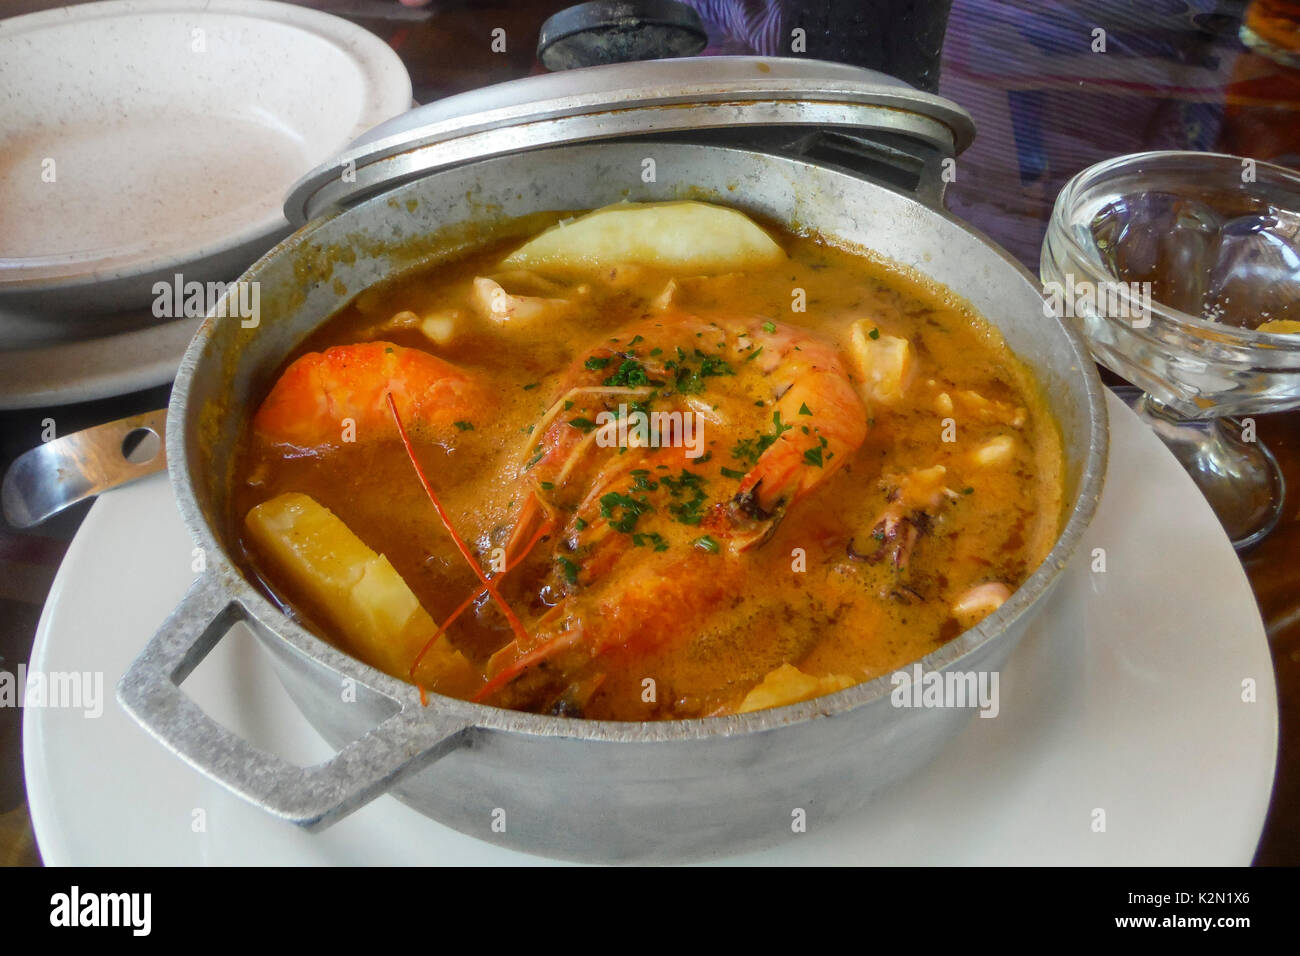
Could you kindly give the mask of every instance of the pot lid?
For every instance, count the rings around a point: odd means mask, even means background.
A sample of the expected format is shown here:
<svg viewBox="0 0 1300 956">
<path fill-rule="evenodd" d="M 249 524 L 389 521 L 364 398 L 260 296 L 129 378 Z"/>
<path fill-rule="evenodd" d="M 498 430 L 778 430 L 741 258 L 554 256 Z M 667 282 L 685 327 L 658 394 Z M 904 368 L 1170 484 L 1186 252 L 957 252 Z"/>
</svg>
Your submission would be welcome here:
<svg viewBox="0 0 1300 956">
<path fill-rule="evenodd" d="M 917 141 L 947 157 L 961 152 L 975 136 L 972 118 L 956 104 L 877 71 L 831 62 L 798 58 L 749 57 L 694 57 L 604 65 L 528 77 L 458 94 L 409 111 L 368 131 L 337 159 L 314 170 L 293 186 L 285 202 L 284 214 L 295 226 L 432 172 L 522 150 L 636 136 L 729 131 L 728 142 L 736 146 L 736 131 L 791 127 L 838 129 L 860 137 L 891 136 Z"/>
</svg>

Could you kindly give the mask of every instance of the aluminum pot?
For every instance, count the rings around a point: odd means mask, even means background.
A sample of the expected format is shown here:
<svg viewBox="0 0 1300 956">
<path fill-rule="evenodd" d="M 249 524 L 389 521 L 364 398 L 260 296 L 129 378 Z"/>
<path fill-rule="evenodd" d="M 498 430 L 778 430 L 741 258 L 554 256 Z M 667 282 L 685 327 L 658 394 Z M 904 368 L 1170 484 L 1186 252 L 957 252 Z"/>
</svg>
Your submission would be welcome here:
<svg viewBox="0 0 1300 956">
<path fill-rule="evenodd" d="M 997 671 L 1013 650 L 1074 552 L 1098 502 L 1108 437 L 1101 387 L 1084 344 L 1061 320 L 1045 316 L 1037 282 L 997 246 L 931 202 L 942 187 L 907 192 L 810 157 L 717 142 L 671 142 L 652 137 L 512 150 L 428 169 L 311 222 L 260 260 L 242 278 L 261 289 L 261 323 L 249 329 L 237 318 L 208 317 L 182 361 L 166 423 L 170 478 L 187 527 L 206 555 L 206 570 L 123 678 L 119 701 L 155 736 L 193 766 L 269 812 L 308 828 L 324 827 L 383 792 L 468 835 L 529 852 L 573 860 L 659 862 L 703 858 L 770 845 L 790 836 L 799 809 L 812 827 L 867 806 L 873 795 L 929 760 L 970 716 L 970 709 L 896 708 L 888 676 L 791 706 L 728 717 L 644 723 L 593 721 L 519 713 L 436 696 L 422 707 L 415 688 L 346 656 L 281 611 L 241 570 L 229 499 L 236 442 L 247 417 L 294 346 L 362 290 L 412 265 L 454 255 L 530 212 L 594 207 L 620 200 L 711 199 L 861 247 L 934 279 L 962 297 L 1000 329 L 1010 347 L 1036 372 L 1064 437 L 1066 523 L 1048 558 L 997 612 L 920 661 L 925 670 Z M 240 620 L 259 637 L 292 699 L 338 754 L 324 764 L 302 769 L 255 748 L 208 718 L 178 687 L 229 628 Z M 641 175 L 646 157 L 655 158 L 653 182 Z"/>
</svg>

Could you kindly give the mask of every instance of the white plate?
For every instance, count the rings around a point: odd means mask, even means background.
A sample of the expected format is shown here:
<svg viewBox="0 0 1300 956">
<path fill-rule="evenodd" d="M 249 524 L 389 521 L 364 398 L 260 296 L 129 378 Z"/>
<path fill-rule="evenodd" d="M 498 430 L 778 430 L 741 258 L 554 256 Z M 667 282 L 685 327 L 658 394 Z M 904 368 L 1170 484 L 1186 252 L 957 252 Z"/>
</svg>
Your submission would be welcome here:
<svg viewBox="0 0 1300 956">
<path fill-rule="evenodd" d="M 1277 710 L 1269 646 L 1241 565 L 1215 518 L 1181 468 L 1127 409 L 1112 398 L 1112 457 L 1104 498 L 1081 553 L 1105 548 L 1106 572 L 1093 573 L 1088 560 L 1078 561 L 1002 675 L 1000 717 L 973 720 L 933 764 L 885 794 L 866 814 L 810 831 L 775 849 L 733 860 L 742 863 L 1247 864 L 1257 844 L 1272 787 L 1277 735 Z M 32 709 L 23 720 L 27 791 L 40 849 L 49 864 L 486 864 L 546 862 L 453 832 L 385 796 L 323 833 L 310 835 L 247 806 L 167 753 L 110 700 L 97 720 L 73 710 Z M 44 671 L 103 671 L 106 694 L 191 582 L 191 543 L 178 518 L 166 479 L 159 476 L 100 498 L 73 543 L 40 621 L 32 665 Z M 184 686 L 211 715 L 251 740 L 299 763 L 322 759 L 331 752 L 289 702 L 251 633 L 230 634 Z M 1242 681 L 1256 682 L 1256 702 L 1242 702 Z M 1105 810 L 1106 832 L 1093 831 L 1096 809 Z"/>
<path fill-rule="evenodd" d="M 231 266 L 222 256 L 256 258 L 286 226 L 281 203 L 295 179 L 339 153 L 356 135 L 410 107 L 411 82 L 397 55 L 378 37 L 340 18 L 271 0 L 111 0 L 36 13 L 0 21 L 0 210 L 0 300 L 16 310 L 31 309 L 30 289 L 112 283 L 162 274 L 199 261 L 210 275 L 185 277 L 231 279 L 248 263 Z M 142 304 L 91 302 L 100 311 Z M 122 290 L 112 285 L 104 294 L 113 298 Z"/>
</svg>

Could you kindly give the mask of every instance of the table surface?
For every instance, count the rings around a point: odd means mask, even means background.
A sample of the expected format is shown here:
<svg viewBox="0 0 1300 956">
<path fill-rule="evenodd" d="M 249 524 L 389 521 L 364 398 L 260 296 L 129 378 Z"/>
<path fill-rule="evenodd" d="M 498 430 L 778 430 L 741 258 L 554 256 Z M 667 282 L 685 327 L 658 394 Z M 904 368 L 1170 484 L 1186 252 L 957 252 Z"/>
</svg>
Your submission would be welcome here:
<svg viewBox="0 0 1300 956">
<path fill-rule="evenodd" d="M 960 160 L 947 197 L 951 209 L 993 237 L 1036 273 L 1039 249 L 1055 195 L 1071 174 L 1105 157 L 1148 149 L 1197 149 L 1232 153 L 1300 168 L 1300 74 L 1244 50 L 1236 37 L 1246 0 L 1156 0 L 1138 5 L 1125 0 L 954 0 L 941 65 L 940 92 L 973 113 L 979 136 Z M 387 40 L 406 61 L 419 102 L 540 71 L 533 54 L 541 21 L 567 3 L 436 0 L 418 20 L 393 0 L 317 0 L 309 5 L 344 14 Z M 1278 775 L 1268 821 L 1255 858 L 1258 865 L 1300 864 L 1300 411 L 1257 417 L 1259 438 L 1275 452 L 1290 488 L 1280 528 L 1243 558 L 1269 636 L 1278 683 L 1281 727 Z M 0 669 L 13 670 L 28 659 L 39 613 L 59 563 L 88 506 L 83 503 L 27 534 L 0 527 Z M 54 418 L 60 434 L 165 405 L 165 387 L 101 402 L 0 414 L 0 468 L 40 440 L 44 419 Z M 0 708 L 0 865 L 38 864 L 22 783 L 19 709 Z M 762 31 L 745 37 L 708 20 L 711 54 L 766 52 Z M 0 0 L 0 17 L 57 5 L 45 0 Z M 506 53 L 492 52 L 490 31 L 499 26 L 507 32 Z M 755 10 L 779 5 L 779 0 L 735 0 L 734 6 Z M 1105 52 L 1093 52 L 1098 29 L 1105 30 Z M 713 14 L 728 3 L 696 3 Z"/>
</svg>

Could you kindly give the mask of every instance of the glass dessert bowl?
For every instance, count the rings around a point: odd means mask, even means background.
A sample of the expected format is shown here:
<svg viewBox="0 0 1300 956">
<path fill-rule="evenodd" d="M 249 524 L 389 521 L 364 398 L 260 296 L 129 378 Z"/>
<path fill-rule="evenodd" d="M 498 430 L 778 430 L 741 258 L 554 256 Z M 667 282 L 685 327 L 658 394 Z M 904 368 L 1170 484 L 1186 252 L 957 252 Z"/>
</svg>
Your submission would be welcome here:
<svg viewBox="0 0 1300 956">
<path fill-rule="evenodd" d="M 1300 174 L 1283 167 L 1227 155 L 1174 151 L 1133 154 L 1098 163 L 1073 177 L 1058 195 L 1043 246 L 1040 267 L 1048 307 L 1072 319 L 1088 340 L 1096 360 L 1137 387 L 1115 391 L 1156 431 L 1201 489 L 1239 550 L 1258 542 L 1277 524 L 1286 490 L 1273 454 L 1256 439 L 1253 415 L 1300 407 Z"/>
</svg>

